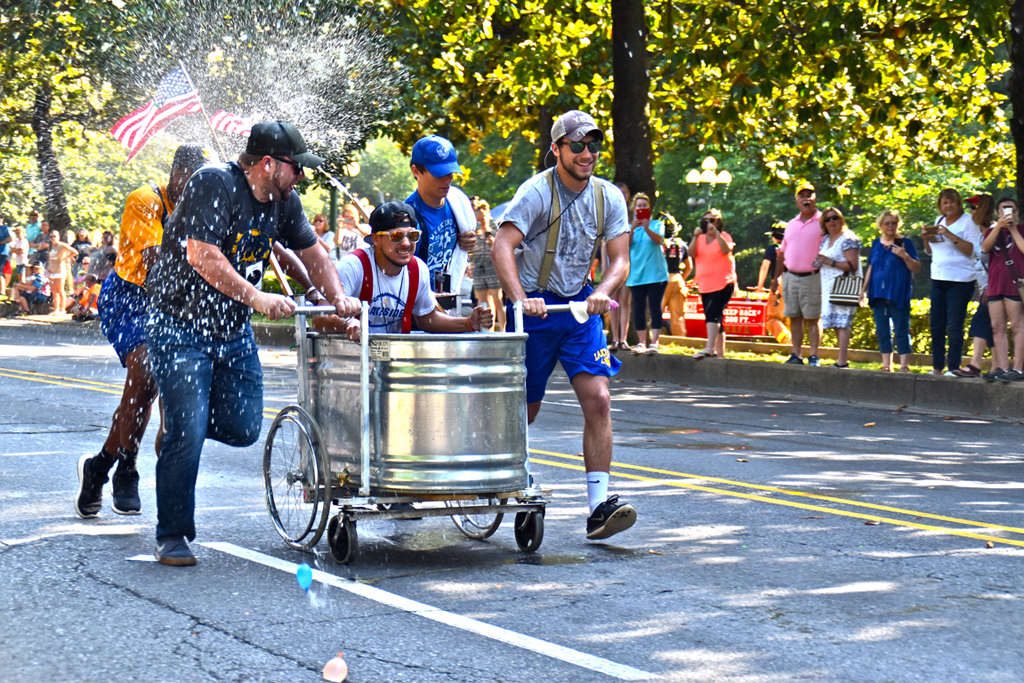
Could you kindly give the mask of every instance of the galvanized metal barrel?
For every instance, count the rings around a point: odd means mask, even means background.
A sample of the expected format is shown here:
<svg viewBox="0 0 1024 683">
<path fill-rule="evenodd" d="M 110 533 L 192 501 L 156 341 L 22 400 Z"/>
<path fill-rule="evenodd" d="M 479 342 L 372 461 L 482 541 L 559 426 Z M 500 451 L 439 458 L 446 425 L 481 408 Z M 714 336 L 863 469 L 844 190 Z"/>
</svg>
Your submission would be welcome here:
<svg viewBox="0 0 1024 683">
<path fill-rule="evenodd" d="M 488 334 L 440 335 L 416 334 L 371 335 L 370 412 L 371 493 L 381 494 L 474 494 L 518 491 L 528 486 L 524 357 L 526 334 Z M 314 337 L 310 371 L 312 411 L 324 435 L 331 468 L 337 486 L 339 473 L 351 488 L 358 486 L 361 476 L 360 347 L 340 336 Z"/>
</svg>

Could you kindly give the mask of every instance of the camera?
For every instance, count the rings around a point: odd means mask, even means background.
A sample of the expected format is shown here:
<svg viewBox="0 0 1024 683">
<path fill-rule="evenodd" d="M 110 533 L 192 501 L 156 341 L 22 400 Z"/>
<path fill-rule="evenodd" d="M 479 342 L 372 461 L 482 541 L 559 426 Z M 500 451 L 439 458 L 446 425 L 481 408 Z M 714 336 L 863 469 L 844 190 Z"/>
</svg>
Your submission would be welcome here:
<svg viewBox="0 0 1024 683">
<path fill-rule="evenodd" d="M 707 219 L 702 219 L 698 228 L 701 233 L 707 233 L 709 222 Z"/>
</svg>

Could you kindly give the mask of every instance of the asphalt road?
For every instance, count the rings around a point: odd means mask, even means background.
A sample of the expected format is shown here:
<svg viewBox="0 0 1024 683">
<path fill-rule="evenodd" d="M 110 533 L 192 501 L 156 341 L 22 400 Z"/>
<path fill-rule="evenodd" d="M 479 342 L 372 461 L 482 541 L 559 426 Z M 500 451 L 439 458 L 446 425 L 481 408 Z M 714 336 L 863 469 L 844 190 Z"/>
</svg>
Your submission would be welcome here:
<svg viewBox="0 0 1024 683">
<path fill-rule="evenodd" d="M 581 416 L 565 378 L 554 381 L 531 437 L 534 474 L 551 494 L 543 546 L 534 554 L 519 553 L 508 521 L 488 542 L 466 540 L 447 518 L 359 523 L 361 554 L 354 565 L 335 565 L 323 541 L 314 556 L 286 549 L 269 522 L 261 487 L 262 442 L 244 450 L 206 442 L 197 495 L 197 568 L 170 568 L 146 560 L 154 547 L 153 426 L 141 457 L 143 515 L 119 518 L 106 503 L 100 519 L 79 520 L 72 510 L 78 457 L 98 451 L 119 396 L 124 373 L 109 347 L 99 341 L 69 339 L 6 325 L 0 329 L 0 649 L 2 681 L 318 681 L 324 663 L 343 651 L 353 681 L 600 681 L 633 680 L 760 682 L 793 681 L 1020 681 L 1024 507 L 1020 425 L 1007 421 L 873 409 L 839 400 L 808 402 L 646 382 L 613 382 L 616 446 L 611 488 L 640 510 L 636 527 L 603 543 L 585 541 L 585 492 L 579 459 Z M 284 350 L 265 350 L 266 416 L 295 400 L 294 356 Z M 294 565 L 306 561 L 322 572 L 308 595 L 296 585 Z"/>
</svg>

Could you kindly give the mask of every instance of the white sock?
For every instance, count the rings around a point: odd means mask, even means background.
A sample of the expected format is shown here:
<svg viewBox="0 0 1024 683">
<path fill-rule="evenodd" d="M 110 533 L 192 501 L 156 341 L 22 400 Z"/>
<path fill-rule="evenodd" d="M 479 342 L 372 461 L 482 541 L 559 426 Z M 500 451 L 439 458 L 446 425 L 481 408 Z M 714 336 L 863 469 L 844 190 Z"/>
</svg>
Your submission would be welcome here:
<svg viewBox="0 0 1024 683">
<path fill-rule="evenodd" d="M 609 480 L 609 472 L 592 471 L 587 473 L 587 488 L 590 513 L 592 514 L 598 505 L 602 504 L 607 499 L 607 495 Z"/>
</svg>

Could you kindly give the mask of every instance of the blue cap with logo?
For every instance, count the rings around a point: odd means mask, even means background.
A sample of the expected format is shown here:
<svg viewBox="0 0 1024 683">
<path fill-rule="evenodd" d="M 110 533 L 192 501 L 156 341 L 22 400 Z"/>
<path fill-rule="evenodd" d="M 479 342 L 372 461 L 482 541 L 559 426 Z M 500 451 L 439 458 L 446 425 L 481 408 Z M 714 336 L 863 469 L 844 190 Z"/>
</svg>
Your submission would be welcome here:
<svg viewBox="0 0 1024 683">
<path fill-rule="evenodd" d="M 412 163 L 424 166 L 432 176 L 439 177 L 462 172 L 457 160 L 457 152 L 450 141 L 440 136 L 432 135 L 420 139 L 414 145 L 411 159 Z"/>
</svg>

